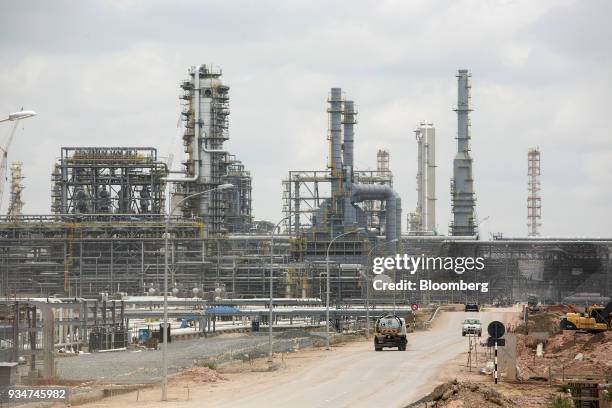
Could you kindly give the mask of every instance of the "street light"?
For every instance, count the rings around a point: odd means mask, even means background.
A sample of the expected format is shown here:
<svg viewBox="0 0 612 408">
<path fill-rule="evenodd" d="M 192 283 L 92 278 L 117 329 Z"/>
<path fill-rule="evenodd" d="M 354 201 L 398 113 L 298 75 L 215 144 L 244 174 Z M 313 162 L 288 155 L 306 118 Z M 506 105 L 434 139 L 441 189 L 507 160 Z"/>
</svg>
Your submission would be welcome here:
<svg viewBox="0 0 612 408">
<path fill-rule="evenodd" d="M 17 121 L 31 117 L 36 116 L 36 112 L 28 110 L 24 111 L 23 109 L 22 111 L 11 113 L 7 118 L 3 119 L 0 120 L 0 122 L 11 121 Z"/>
<path fill-rule="evenodd" d="M 370 307 L 369 304 L 369 294 L 370 280 L 366 274 L 364 270 L 360 270 L 359 273 L 365 280 L 366 282 L 366 299 L 365 303 L 366 311 L 366 339 L 369 339 L 370 335 L 369 324 L 370 317 L 369 312 Z"/>
<path fill-rule="evenodd" d="M 168 301 L 167 297 L 168 289 L 168 241 L 170 221 L 175 210 L 185 201 L 195 197 L 209 193 L 213 191 L 229 189 L 235 186 L 231 184 L 221 184 L 215 188 L 189 195 L 177 202 L 172 208 L 166 219 L 164 239 L 164 246 L 165 250 L 164 255 L 164 284 L 163 307 L 163 332 L 162 337 L 163 341 L 162 354 L 162 401 L 167 401 L 168 362 L 167 350 L 168 334 Z"/>
<path fill-rule="evenodd" d="M 365 228 L 358 228 L 351 231 L 346 232 L 335 237 L 331 240 L 327 248 L 326 255 L 326 349 L 329 350 L 330 348 L 330 342 L 329 319 L 330 292 L 330 276 L 329 263 L 330 261 L 329 256 L 329 252 L 334 241 L 342 237 L 365 230 Z"/>
<path fill-rule="evenodd" d="M 270 265 L 269 300 L 269 319 L 268 323 L 269 327 L 269 355 L 268 362 L 272 362 L 273 349 L 272 342 L 272 337 L 273 303 L 273 265 L 274 243 L 274 239 L 275 231 L 279 228 L 280 224 L 292 216 L 286 216 L 277 223 L 272 231 L 271 235 L 270 254 Z"/>
<path fill-rule="evenodd" d="M 366 335 L 369 339 L 369 321 L 370 323 L 369 314 L 369 282 L 372 282 L 368 278 L 364 271 L 359 273 L 366 279 Z M 371 256 L 374 250 L 380 246 L 385 245 L 399 241 L 399 239 L 395 239 L 391 241 L 383 241 L 376 244 L 372 247 L 368 253 L 367 260 L 367 265 L 369 266 L 371 262 Z"/>
</svg>

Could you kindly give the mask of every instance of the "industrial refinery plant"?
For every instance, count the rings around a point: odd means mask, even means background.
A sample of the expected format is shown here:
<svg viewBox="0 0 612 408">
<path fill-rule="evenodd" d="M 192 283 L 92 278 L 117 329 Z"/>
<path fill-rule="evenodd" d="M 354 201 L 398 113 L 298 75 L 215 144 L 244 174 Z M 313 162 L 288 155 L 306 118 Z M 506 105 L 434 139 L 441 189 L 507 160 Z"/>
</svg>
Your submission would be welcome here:
<svg viewBox="0 0 612 408">
<path fill-rule="evenodd" d="M 395 188 L 403 182 L 390 171 L 391 152 L 383 145 L 371 153 L 372 169 L 359 168 L 354 157 L 356 146 L 373 136 L 360 132 L 357 118 L 370 112 L 358 110 L 350 92 L 337 87 L 321 91 L 321 114 L 326 108 L 328 127 L 312 138 L 328 148 L 324 168 L 281 169 L 282 213 L 279 220 L 260 220 L 252 210 L 253 176 L 239 154 L 226 148 L 230 124 L 230 89 L 218 67 L 204 64 L 190 67 L 178 91 L 183 154 L 179 170 L 173 169 L 172 157 L 163 160 L 155 146 L 68 146 L 58 148 L 59 159 L 52 165 L 49 214 L 28 215 L 22 192 L 27 186 L 27 173 L 20 162 L 7 163 L 18 122 L 36 114 L 23 110 L 8 117 L 14 124 L 0 164 L 0 191 L 10 190 L 7 215 L 0 217 L 0 297 L 0 373 L 24 379 L 50 384 L 60 378 L 82 385 L 91 380 L 140 387 L 161 383 L 161 400 L 168 401 L 169 375 L 195 365 L 210 371 L 198 372 L 198 377 L 210 375 L 217 363 L 239 360 L 242 368 L 255 357 L 268 356 L 265 371 L 274 371 L 274 355 L 322 345 L 330 351 L 335 339 L 366 335 L 368 342 L 373 325 L 374 352 L 389 348 L 412 352 L 411 332 L 430 329 L 435 318 L 444 321 L 420 341 L 443 344 L 430 352 L 459 354 L 464 340 L 452 332 L 462 314 L 445 312 L 480 313 L 482 305 L 492 308 L 481 316 L 524 316 L 524 327 L 529 327 L 528 314 L 543 304 L 605 302 L 612 291 L 609 239 L 542 238 L 541 151 L 534 147 L 527 152 L 526 181 L 526 233 L 524 237 L 480 236 L 476 197 L 478 176 L 473 168 L 472 133 L 471 74 L 466 68 L 457 71 L 456 135 L 439 134 L 432 120 L 421 120 L 405 139 L 415 154 L 407 163 L 416 176 L 416 203 L 406 203 Z M 449 191 L 439 188 L 437 146 L 456 146 Z M 469 354 L 483 330 L 478 319 L 465 320 L 462 335 L 469 338 Z M 450 200 L 452 215 L 449 226 L 439 226 L 437 214 L 439 200 Z M 583 321 L 581 315 L 568 313 L 564 328 Z M 215 342 L 207 337 L 219 334 L 237 334 Z M 410 278 L 420 278 L 418 290 L 410 289 Z M 259 333 L 267 326 L 267 340 Z"/>
<path fill-rule="evenodd" d="M 369 136 L 358 132 L 356 103 L 340 88 L 332 88 L 327 95 L 328 130 L 318 140 L 328 145 L 327 167 L 320 169 L 288 169 L 282 184 L 282 220 L 261 221 L 251 212 L 252 175 L 237 157 L 240 152 L 229 152 L 223 145 L 229 138 L 230 87 L 224 82 L 219 68 L 204 64 L 191 67 L 179 87 L 184 153 L 181 171 L 173 171 L 154 146 L 62 146 L 51 175 L 50 213 L 46 215 L 24 215 L 22 196 L 25 176 L 19 162 L 11 165 L 10 203 L 0 225 L 0 292 L 5 297 L 78 297 L 162 295 L 165 261 L 169 266 L 171 295 L 184 298 L 223 299 L 269 298 L 269 281 L 275 298 L 323 298 L 329 273 L 331 297 L 338 304 L 365 298 L 372 257 L 398 253 L 419 256 L 484 257 L 486 265 L 478 279 L 490 281 L 490 292 L 482 294 L 488 302 L 525 300 L 530 293 L 555 302 L 580 291 L 610 294 L 608 242 L 597 239 L 541 239 L 540 152 L 536 147 L 528 152 L 527 237 L 479 239 L 476 212 L 477 175 L 472 170 L 471 135 L 471 73 L 465 69 L 457 70 L 457 135 L 438 135 L 432 121 L 422 121 L 415 127 L 416 143 L 406 134 L 406 141 L 415 149 L 417 200 L 414 212 L 401 211 L 415 204 L 403 202 L 393 185 L 399 182 L 389 169 L 390 153 L 382 147 L 371 155 L 377 170 L 358 169 L 354 162 L 354 147 Z M 449 196 L 440 192 L 436 178 L 436 146 L 457 141 Z M 441 291 L 428 293 L 402 292 L 400 302 L 445 301 L 467 295 Z M 436 223 L 436 202 L 449 199 L 452 204 L 452 220 L 447 230 Z M 458 279 L 456 274 L 435 274 L 432 279 Z M 393 274 L 396 281 L 406 278 L 404 270 Z M 382 302 L 392 294 L 376 293 Z M 2 167 L 7 172 L 6 154 Z"/>
</svg>

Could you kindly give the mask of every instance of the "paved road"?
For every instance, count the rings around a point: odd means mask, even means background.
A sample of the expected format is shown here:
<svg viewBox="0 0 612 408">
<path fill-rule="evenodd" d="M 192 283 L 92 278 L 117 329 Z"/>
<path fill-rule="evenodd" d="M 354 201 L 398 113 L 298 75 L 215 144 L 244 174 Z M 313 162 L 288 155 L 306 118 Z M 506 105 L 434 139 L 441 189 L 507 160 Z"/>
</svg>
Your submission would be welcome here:
<svg viewBox="0 0 612 408">
<path fill-rule="evenodd" d="M 210 407 L 230 406 L 235 407 L 335 407 L 402 407 L 426 394 L 434 385 L 442 367 L 467 349 L 467 340 L 461 334 L 461 322 L 468 317 L 477 317 L 482 321 L 484 329 L 491 320 L 510 321 L 514 313 L 507 310 L 477 313 L 444 312 L 429 331 L 410 334 L 408 348 L 403 353 L 390 348 L 382 352 L 375 352 L 371 344 L 364 342 L 336 349 L 327 357 L 308 366 L 303 370 L 276 379 L 272 382 L 246 386 L 230 393 L 214 392 L 206 396 L 206 405 Z M 187 403 L 180 406 L 192 406 Z"/>
</svg>

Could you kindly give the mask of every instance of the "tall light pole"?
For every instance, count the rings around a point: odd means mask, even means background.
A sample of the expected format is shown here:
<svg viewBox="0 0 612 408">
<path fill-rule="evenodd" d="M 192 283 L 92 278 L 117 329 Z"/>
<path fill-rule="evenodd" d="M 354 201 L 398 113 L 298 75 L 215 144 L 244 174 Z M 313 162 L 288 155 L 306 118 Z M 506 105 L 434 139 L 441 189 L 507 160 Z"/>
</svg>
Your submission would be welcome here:
<svg viewBox="0 0 612 408">
<path fill-rule="evenodd" d="M 330 333 L 329 329 L 330 295 L 330 272 L 329 265 L 330 261 L 329 256 L 329 252 L 333 243 L 339 238 L 355 233 L 365 230 L 365 228 L 358 228 L 351 231 L 346 232 L 335 237 L 331 240 L 327 248 L 326 255 L 326 349 L 329 350 L 330 348 Z"/>
<path fill-rule="evenodd" d="M 365 302 L 366 312 L 366 339 L 369 339 L 370 335 L 369 324 L 370 318 L 369 309 L 370 311 L 369 300 L 369 294 L 370 280 L 368 276 L 366 275 L 365 270 L 360 270 L 359 272 L 361 276 L 365 279 L 366 283 L 366 298 Z"/>
<path fill-rule="evenodd" d="M 371 262 L 371 258 L 373 251 L 382 245 L 385 245 L 399 241 L 395 239 L 391 241 L 383 241 L 376 244 L 372 247 L 368 253 L 367 260 L 367 265 L 369 266 Z M 369 339 L 369 325 L 370 321 L 369 316 L 369 286 L 367 286 L 366 297 L 367 310 L 366 313 L 366 322 L 367 336 Z M 365 272 L 361 274 L 366 280 L 366 284 L 369 285 L 368 277 L 366 276 Z"/>
<path fill-rule="evenodd" d="M 277 223 L 272 231 L 271 235 L 270 256 L 270 266 L 269 289 L 269 319 L 268 323 L 269 327 L 269 352 L 268 361 L 272 362 L 273 349 L 272 342 L 272 336 L 273 328 L 272 330 L 273 312 L 273 265 L 274 243 L 274 236 L 276 231 L 279 227 L 281 223 L 290 218 L 292 216 L 286 216 Z"/>
<path fill-rule="evenodd" d="M 163 341 L 162 350 L 162 392 L 161 401 L 167 401 L 168 364 L 167 346 L 168 340 L 167 336 L 168 334 L 168 300 L 167 296 L 168 290 L 168 255 L 169 227 L 174 211 L 184 202 L 192 198 L 212 192 L 212 191 L 228 189 L 235 186 L 231 184 L 221 184 L 218 187 L 186 196 L 175 204 L 166 218 L 164 240 L 164 246 L 165 250 L 164 255 L 164 284 L 163 307 L 163 322 L 162 337 Z"/>
<path fill-rule="evenodd" d="M 393 313 L 395 316 L 396 312 L 396 290 L 394 290 L 393 293 Z M 399 254 L 399 239 L 394 239 L 396 240 L 392 240 L 396 243 L 396 254 Z M 397 268 L 394 268 L 394 284 L 398 283 L 397 282 Z"/>
</svg>

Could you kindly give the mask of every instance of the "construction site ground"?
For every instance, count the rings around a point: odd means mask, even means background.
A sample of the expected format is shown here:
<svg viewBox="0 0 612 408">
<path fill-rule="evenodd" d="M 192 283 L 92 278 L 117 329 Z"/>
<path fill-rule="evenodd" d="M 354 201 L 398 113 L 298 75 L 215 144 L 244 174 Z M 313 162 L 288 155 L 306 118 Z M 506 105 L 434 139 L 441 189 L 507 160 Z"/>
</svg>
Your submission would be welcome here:
<svg viewBox="0 0 612 408">
<path fill-rule="evenodd" d="M 94 381 L 98 383 L 119 385 L 134 384 L 159 383 L 161 374 L 161 349 L 155 350 L 142 348 L 136 350 L 70 355 L 57 359 L 57 372 L 60 379 L 73 383 L 80 381 Z M 171 374 L 200 365 L 218 365 L 224 362 L 236 359 L 253 359 L 267 354 L 268 346 L 268 334 L 261 332 L 256 334 L 226 334 L 215 337 L 176 341 L 168 344 L 168 370 Z M 314 333 L 299 329 L 291 331 L 276 333 L 274 337 L 274 351 L 284 353 L 319 344 L 323 344 L 324 338 L 322 333 Z"/>
<path fill-rule="evenodd" d="M 204 402 L 211 407 L 288 407 L 368 407 L 380 404 L 391 407 L 404 407 L 431 391 L 435 386 L 445 381 L 455 368 L 453 364 L 465 349 L 465 339 L 461 335 L 461 322 L 468 317 L 478 317 L 486 324 L 493 320 L 510 321 L 516 314 L 516 309 L 494 309 L 480 313 L 442 312 L 429 330 L 409 334 L 408 349 L 403 352 L 388 348 L 381 352 L 375 352 L 371 340 L 365 340 L 334 345 L 333 350 L 328 351 L 321 347 L 311 348 L 292 353 L 277 353 L 272 364 L 267 363 L 266 358 L 246 358 L 216 367 L 201 366 L 184 371 L 173 378 L 169 386 L 169 396 L 173 406 L 188 407 L 201 406 Z M 160 389 L 156 386 L 90 403 L 91 407 L 119 407 L 127 404 L 146 407 L 168 406 L 160 401 Z"/>
<path fill-rule="evenodd" d="M 439 378 L 444 382 L 424 398 L 409 406 L 414 408 L 437 407 L 520 407 L 531 408 L 547 406 L 553 397 L 558 396 L 569 397 L 566 386 L 576 379 L 601 379 L 604 383 L 612 378 L 612 332 L 594 334 L 580 333 L 569 331 L 561 332 L 558 326 L 564 311 L 551 309 L 530 316 L 528 330 L 519 324 L 514 333 L 517 337 L 517 381 L 507 381 L 502 377 L 500 382 L 495 386 L 490 370 L 485 375 L 480 371 L 488 362 L 492 361 L 492 357 L 486 348 L 481 347 L 477 361 L 472 353 L 472 369 L 468 369 L 468 352 L 464 352 L 449 364 L 445 374 Z M 543 355 L 537 356 L 538 343 L 542 343 Z"/>
</svg>

